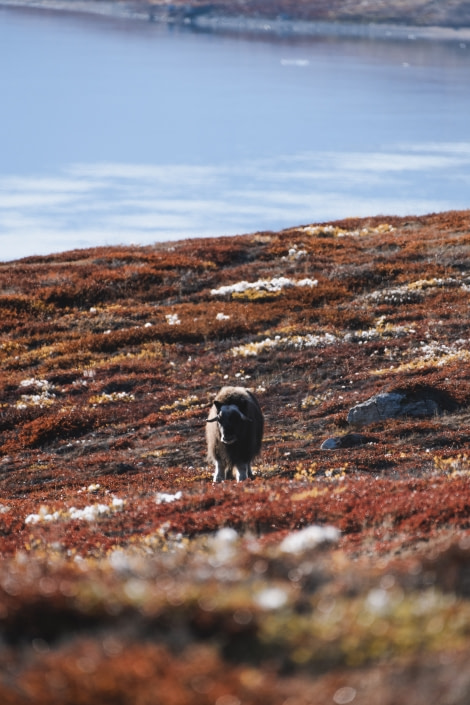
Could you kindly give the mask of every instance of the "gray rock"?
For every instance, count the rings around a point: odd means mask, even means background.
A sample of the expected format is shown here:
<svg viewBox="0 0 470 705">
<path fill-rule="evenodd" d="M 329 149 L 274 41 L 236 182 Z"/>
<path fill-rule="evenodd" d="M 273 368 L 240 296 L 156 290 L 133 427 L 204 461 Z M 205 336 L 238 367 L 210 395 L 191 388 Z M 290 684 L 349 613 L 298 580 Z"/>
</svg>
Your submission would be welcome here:
<svg viewBox="0 0 470 705">
<path fill-rule="evenodd" d="M 348 423 L 355 426 L 363 426 L 388 419 L 404 416 L 413 417 L 423 417 L 438 414 L 445 410 L 450 410 L 450 403 L 445 394 L 431 388 L 408 392 L 404 391 L 378 394 L 350 409 L 347 418 Z"/>
<path fill-rule="evenodd" d="M 339 441 L 339 438 L 332 437 L 327 439 L 321 444 L 320 449 L 325 450 L 332 450 L 340 448 L 341 446 L 338 441 Z"/>
<path fill-rule="evenodd" d="M 319 449 L 326 450 L 334 450 L 344 448 L 351 448 L 361 446 L 370 443 L 374 443 L 378 441 L 375 438 L 358 433 L 349 433 L 342 436 L 332 437 L 325 440 Z"/>
</svg>

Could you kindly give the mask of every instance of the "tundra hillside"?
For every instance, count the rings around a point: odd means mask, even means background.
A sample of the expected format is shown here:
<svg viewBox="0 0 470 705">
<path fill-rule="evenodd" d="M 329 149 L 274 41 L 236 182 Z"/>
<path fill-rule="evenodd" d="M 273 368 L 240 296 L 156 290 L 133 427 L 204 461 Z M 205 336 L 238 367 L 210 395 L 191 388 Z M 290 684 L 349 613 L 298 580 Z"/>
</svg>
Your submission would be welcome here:
<svg viewBox="0 0 470 705">
<path fill-rule="evenodd" d="M 421 28 L 420 36 L 438 36 L 442 38 L 467 40 L 470 26 L 470 3 L 466 0 L 447 0 L 443 2 L 435 0 L 352 0 L 213 0 L 138 0 L 0 0 L 0 6 L 9 6 L 104 15 L 175 24 L 191 25 L 198 29 L 221 30 L 226 32 L 277 31 L 288 33 L 292 28 L 289 23 L 296 22 L 295 33 L 303 33 L 299 22 L 320 23 L 333 23 L 328 27 L 324 24 L 313 31 L 348 31 L 352 34 L 363 31 L 372 32 L 387 27 L 387 37 L 392 24 L 397 30 L 409 27 Z"/>
<path fill-rule="evenodd" d="M 470 27 L 470 4 L 465 0 L 448 0 L 444 2 L 433 0 L 363 0 L 213 0 L 173 0 L 170 4 L 165 0 L 138 0 L 134 5 L 140 8 L 145 7 L 153 8 L 156 18 L 159 10 L 176 17 L 182 11 L 187 21 L 203 14 L 217 16 L 224 16 L 274 19 L 315 21 L 406 24 L 419 26 L 462 27 Z"/>
<path fill-rule="evenodd" d="M 470 211 L 406 218 L 386 217 L 351 220 L 227 238 L 188 241 L 144 247 L 108 247 L 30 258 L 0 265 L 0 635 L 0 701 L 5 704 L 48 703 L 155 703 L 155 693 L 164 692 L 167 705 L 223 705 L 336 703 L 462 705 L 470 702 L 470 482 L 469 439 L 470 359 L 468 323 L 470 296 Z M 220 387 L 232 384 L 253 388 L 265 415 L 265 436 L 252 481 L 212 483 L 212 469 L 206 464 L 204 429 L 211 403 Z"/>
</svg>

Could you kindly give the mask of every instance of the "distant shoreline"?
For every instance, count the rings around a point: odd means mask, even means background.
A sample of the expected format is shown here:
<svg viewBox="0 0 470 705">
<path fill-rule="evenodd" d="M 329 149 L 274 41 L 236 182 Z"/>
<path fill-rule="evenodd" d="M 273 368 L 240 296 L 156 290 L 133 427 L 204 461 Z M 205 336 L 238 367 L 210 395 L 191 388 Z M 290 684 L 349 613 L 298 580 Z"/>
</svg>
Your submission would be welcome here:
<svg viewBox="0 0 470 705">
<path fill-rule="evenodd" d="M 284 38 L 329 37 L 365 38 L 380 40 L 409 40 L 448 41 L 464 43 L 470 42 L 470 27 L 460 27 L 408 25 L 374 22 L 348 21 L 302 20 L 283 18 L 251 17 L 240 15 L 221 14 L 210 10 L 200 11 L 188 4 L 183 7 L 114 1 L 110 0 L 0 0 L 0 9 L 35 10 L 141 21 L 192 28 L 202 31 L 280 37 Z"/>
</svg>

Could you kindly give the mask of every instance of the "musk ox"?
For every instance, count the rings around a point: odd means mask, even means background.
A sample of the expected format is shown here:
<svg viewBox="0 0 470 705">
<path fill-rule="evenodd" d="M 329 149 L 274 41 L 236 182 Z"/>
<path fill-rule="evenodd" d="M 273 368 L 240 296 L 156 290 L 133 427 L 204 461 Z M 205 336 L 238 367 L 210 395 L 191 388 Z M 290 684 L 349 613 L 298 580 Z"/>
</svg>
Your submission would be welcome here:
<svg viewBox="0 0 470 705">
<path fill-rule="evenodd" d="M 260 452 L 263 433 L 264 419 L 258 400 L 247 388 L 228 386 L 222 388 L 216 396 L 210 411 L 206 426 L 206 436 L 209 461 L 215 463 L 214 482 L 220 482 L 226 479 L 233 479 L 233 466 L 237 468 L 237 480 L 242 481 L 253 477 L 251 463 L 254 457 Z"/>
</svg>

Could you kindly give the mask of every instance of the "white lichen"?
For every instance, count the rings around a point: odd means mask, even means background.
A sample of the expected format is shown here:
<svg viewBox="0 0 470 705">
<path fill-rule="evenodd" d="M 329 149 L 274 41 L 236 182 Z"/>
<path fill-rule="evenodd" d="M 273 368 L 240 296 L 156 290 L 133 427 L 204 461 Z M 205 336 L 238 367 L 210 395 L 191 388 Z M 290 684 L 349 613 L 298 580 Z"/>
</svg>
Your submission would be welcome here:
<svg viewBox="0 0 470 705">
<path fill-rule="evenodd" d="M 255 356 L 264 351 L 280 347 L 288 348 L 291 347 L 298 350 L 314 347 L 321 347 L 333 344 L 337 342 L 337 337 L 329 333 L 321 335 L 306 334 L 308 335 L 282 336 L 277 335 L 273 338 L 266 338 L 260 341 L 255 341 L 234 347 L 231 352 L 235 356 Z"/>
<path fill-rule="evenodd" d="M 284 606 L 288 600 L 288 595 L 286 591 L 279 587 L 267 587 L 254 595 L 254 601 L 261 609 L 268 610 L 275 610 Z"/>
<path fill-rule="evenodd" d="M 432 340 L 427 342 L 421 341 L 418 348 L 412 351 L 412 359 L 390 368 L 382 368 L 373 372 L 378 376 L 392 372 L 396 374 L 412 370 L 419 370 L 433 368 L 443 368 L 452 363 L 459 362 L 466 364 L 470 363 L 470 352 L 468 349 L 469 340 L 459 340 L 452 346 L 447 345 L 438 341 Z"/>
<path fill-rule="evenodd" d="M 298 249 L 296 244 L 289 249 L 287 255 L 282 257 L 282 261 L 295 261 L 303 258 L 307 256 L 307 250 L 303 249 Z"/>
<path fill-rule="evenodd" d="M 92 406 L 108 404 L 120 402 L 131 402 L 135 401 L 135 396 L 132 394 L 123 391 L 123 392 L 102 393 L 101 395 L 97 395 L 93 396 L 89 399 L 89 402 Z"/>
<path fill-rule="evenodd" d="M 344 337 L 344 342 L 355 342 L 359 343 L 374 340 L 389 338 L 396 338 L 415 333 L 415 329 L 410 326 L 402 326 L 386 322 L 386 316 L 381 316 L 375 321 L 375 326 L 366 330 L 350 332 L 346 333 Z"/>
<path fill-rule="evenodd" d="M 182 491 L 178 491 L 173 494 L 161 492 L 157 492 L 156 497 L 156 503 L 158 504 L 171 503 L 178 500 L 182 498 Z"/>
<path fill-rule="evenodd" d="M 307 278 L 295 281 L 285 277 L 275 277 L 271 279 L 260 279 L 254 282 L 241 281 L 234 284 L 222 286 L 217 289 L 212 289 L 210 293 L 214 296 L 222 296 L 236 294 L 242 294 L 251 291 L 264 291 L 270 293 L 276 293 L 281 291 L 286 288 L 297 287 L 314 287 L 318 285 L 318 281 Z"/>
<path fill-rule="evenodd" d="M 168 411 L 180 409 L 182 410 L 192 407 L 190 408 L 196 407 L 200 408 L 206 404 L 205 401 L 202 405 L 199 398 L 197 395 L 189 395 L 189 396 L 176 400 L 170 404 L 160 406 L 160 411 Z"/>
<path fill-rule="evenodd" d="M 374 291 L 365 295 L 365 299 L 376 304 L 384 304 L 399 305 L 423 301 L 426 294 L 440 288 L 462 288 L 467 290 L 467 283 L 454 277 L 448 277 L 446 278 L 439 278 L 423 279 L 397 286 Z"/>
<path fill-rule="evenodd" d="M 32 388 L 37 393 L 27 394 L 22 394 L 20 398 L 15 405 L 18 409 L 24 409 L 32 406 L 45 407 L 50 406 L 56 402 L 55 386 L 47 380 L 31 378 L 26 379 L 21 381 L 19 385 L 20 389 L 28 389 Z"/>
<path fill-rule="evenodd" d="M 29 524 L 47 523 L 62 520 L 76 520 L 93 521 L 104 515 L 108 515 L 120 510 L 124 507 L 125 501 L 114 496 L 110 504 L 103 504 L 101 503 L 90 505 L 80 509 L 73 507 L 61 510 L 51 511 L 46 507 L 41 507 L 39 513 L 27 515 L 24 523 Z"/>
<path fill-rule="evenodd" d="M 382 223 L 374 227 L 369 228 L 365 227 L 360 229 L 347 230 L 338 226 L 325 224 L 304 226 L 302 230 L 308 234 L 313 236 L 340 237 L 350 236 L 355 237 L 371 235 L 377 235 L 394 232 L 395 228 L 391 225 L 386 223 Z"/>
<path fill-rule="evenodd" d="M 340 531 L 335 527 L 331 526 L 311 525 L 299 531 L 293 532 L 286 536 L 279 546 L 280 550 L 285 553 L 291 553 L 298 554 L 315 548 L 326 543 L 337 543 L 340 537 Z"/>
</svg>

